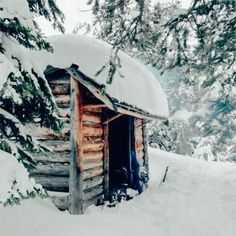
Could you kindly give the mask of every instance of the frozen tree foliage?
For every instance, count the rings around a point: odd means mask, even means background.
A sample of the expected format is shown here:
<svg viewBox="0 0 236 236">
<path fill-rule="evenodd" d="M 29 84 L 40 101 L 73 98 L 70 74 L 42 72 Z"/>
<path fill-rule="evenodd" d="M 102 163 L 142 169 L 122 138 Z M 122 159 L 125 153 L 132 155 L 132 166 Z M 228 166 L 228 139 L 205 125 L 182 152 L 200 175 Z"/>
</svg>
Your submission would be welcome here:
<svg viewBox="0 0 236 236">
<path fill-rule="evenodd" d="M 8 193 L 10 193 L 14 190 L 15 192 L 7 196 L 15 198 L 16 193 L 18 193 L 17 198 L 27 197 L 27 192 L 31 196 L 36 194 L 37 192 L 32 183 L 30 188 L 26 191 L 25 186 L 18 181 L 20 177 L 16 175 L 24 172 L 23 166 L 29 171 L 36 166 L 30 152 L 35 152 L 42 151 L 42 147 L 29 135 L 24 130 L 24 124 L 28 122 L 36 122 L 43 126 L 51 127 L 56 130 L 60 128 L 62 122 L 57 119 L 56 108 L 46 80 L 38 76 L 36 72 L 28 68 L 29 61 L 23 50 L 25 48 L 32 50 L 46 50 L 52 52 L 53 50 L 49 43 L 43 37 L 34 19 L 35 16 L 42 16 L 51 21 L 53 26 L 59 29 L 63 32 L 63 21 L 64 17 L 62 13 L 58 8 L 53 0 L 41 0 L 37 1 L 31 0 L 21 0 L 17 1 L 9 0 L 2 0 L 0 7 L 0 150 L 1 148 L 0 157 L 1 168 L 11 162 L 16 171 L 12 170 L 5 173 L 13 182 L 8 184 L 11 188 Z M 7 158 L 12 159 L 13 156 L 19 160 L 19 167 L 17 167 L 17 162 L 11 161 L 6 161 Z M 0 197 L 0 202 L 7 202 L 12 203 L 11 199 L 2 201 Z M 0 170 L 0 179 L 7 179 L 1 175 L 4 173 Z M 26 180 L 28 177 L 25 172 L 22 178 Z M 14 172 L 15 177 L 11 176 Z"/>
<path fill-rule="evenodd" d="M 150 1 L 139 0 L 133 1 L 129 0 L 123 1 L 119 0 L 107 1 L 92 0 L 88 3 L 93 4 L 95 35 L 114 45 L 114 56 L 111 60 L 111 67 L 115 71 L 116 59 L 116 51 L 122 49 L 129 53 L 138 57 L 162 71 L 169 70 L 173 72 L 179 72 L 184 75 L 182 80 L 175 81 L 175 89 L 170 92 L 170 108 L 177 103 L 181 105 L 176 107 L 172 112 L 166 132 L 171 136 L 167 139 L 174 141 L 167 145 L 173 150 L 180 153 L 187 153 L 201 158 L 219 160 L 235 160 L 235 150 L 236 128 L 235 124 L 236 118 L 236 55 L 235 51 L 236 39 L 235 35 L 236 27 L 236 0 L 193 0 L 191 6 L 186 10 L 180 8 L 178 2 L 162 4 L 158 3 L 154 4 Z M 186 100 L 186 104 L 181 103 L 182 98 Z"/>
</svg>

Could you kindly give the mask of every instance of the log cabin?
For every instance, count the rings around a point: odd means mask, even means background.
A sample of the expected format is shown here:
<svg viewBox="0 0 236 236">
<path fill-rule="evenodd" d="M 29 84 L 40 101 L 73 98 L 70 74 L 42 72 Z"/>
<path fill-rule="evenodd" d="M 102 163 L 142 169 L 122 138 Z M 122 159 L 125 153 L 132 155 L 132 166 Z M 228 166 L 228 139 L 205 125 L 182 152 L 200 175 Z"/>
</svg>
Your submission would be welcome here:
<svg viewBox="0 0 236 236">
<path fill-rule="evenodd" d="M 149 167 L 146 133 L 146 123 L 151 120 L 164 121 L 168 116 L 168 107 L 165 94 L 156 78 L 141 64 L 122 52 L 117 53 L 120 61 L 119 70 L 114 75 L 112 83 L 107 83 L 109 70 L 104 66 L 110 60 L 111 46 L 98 40 L 82 36 L 67 35 L 49 38 L 54 50 L 54 54 L 46 54 L 42 63 L 34 57 L 48 82 L 58 108 L 60 117 L 65 123 L 64 127 L 59 134 L 44 128 L 37 132 L 37 139 L 52 152 L 45 155 L 35 156 L 38 168 L 30 175 L 47 190 L 68 193 L 67 204 L 71 214 L 83 214 L 87 206 L 106 200 L 114 187 L 119 183 L 118 171 L 125 167 L 129 176 L 132 176 L 130 156 L 131 150 L 135 153 L 142 169 L 148 173 Z M 129 180 L 128 187 L 133 186 Z"/>
</svg>

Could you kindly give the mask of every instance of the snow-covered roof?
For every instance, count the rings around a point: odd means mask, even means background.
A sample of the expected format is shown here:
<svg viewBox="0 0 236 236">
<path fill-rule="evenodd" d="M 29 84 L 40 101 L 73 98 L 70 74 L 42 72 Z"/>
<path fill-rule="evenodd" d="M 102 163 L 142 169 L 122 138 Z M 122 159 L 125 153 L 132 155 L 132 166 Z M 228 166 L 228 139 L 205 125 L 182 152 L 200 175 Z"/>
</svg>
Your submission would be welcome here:
<svg viewBox="0 0 236 236">
<path fill-rule="evenodd" d="M 169 116 L 167 98 L 160 84 L 153 74 L 143 65 L 120 50 L 118 54 L 121 66 L 115 73 L 111 84 L 107 84 L 107 82 L 109 67 L 106 67 L 98 76 L 97 73 L 103 66 L 108 64 L 110 60 L 112 46 L 102 41 L 86 36 L 72 35 L 66 35 L 52 36 L 47 39 L 51 44 L 54 49 L 54 53 L 42 52 L 32 53 L 32 60 L 37 71 L 44 71 L 48 65 L 63 69 L 70 68 L 72 64 L 77 65 L 79 71 L 102 87 L 103 87 L 102 95 L 110 97 L 109 98 L 117 107 L 121 107 L 125 110 L 133 110 L 143 115 L 144 117 L 160 119 L 165 119 Z M 106 103 L 106 99 L 102 100 Z"/>
</svg>

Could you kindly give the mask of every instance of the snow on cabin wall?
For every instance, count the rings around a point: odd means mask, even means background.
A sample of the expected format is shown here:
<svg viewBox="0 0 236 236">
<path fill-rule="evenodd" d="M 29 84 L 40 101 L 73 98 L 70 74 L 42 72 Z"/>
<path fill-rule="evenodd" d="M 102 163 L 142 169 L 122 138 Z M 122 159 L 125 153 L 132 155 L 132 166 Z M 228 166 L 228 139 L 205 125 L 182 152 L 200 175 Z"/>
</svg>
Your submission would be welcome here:
<svg viewBox="0 0 236 236">
<path fill-rule="evenodd" d="M 52 53 L 42 51 L 37 53 L 30 51 L 27 56 L 31 58 L 33 69 L 43 76 L 43 72 L 48 65 L 58 68 L 67 68 L 74 64 L 78 65 L 81 72 L 101 85 L 105 85 L 105 93 L 109 95 L 112 98 L 119 101 L 119 103 L 125 103 L 158 117 L 166 119 L 169 114 L 166 96 L 155 76 L 150 72 L 141 64 L 124 53 L 120 51 L 118 55 L 121 61 L 121 66 L 115 74 L 111 84 L 106 83 L 108 76 L 108 66 L 96 77 L 96 73 L 105 65 L 109 62 L 111 54 L 111 45 L 96 39 L 87 36 L 71 35 L 61 35 L 57 36 L 49 37 L 48 40 L 54 48 L 54 52 Z"/>
</svg>

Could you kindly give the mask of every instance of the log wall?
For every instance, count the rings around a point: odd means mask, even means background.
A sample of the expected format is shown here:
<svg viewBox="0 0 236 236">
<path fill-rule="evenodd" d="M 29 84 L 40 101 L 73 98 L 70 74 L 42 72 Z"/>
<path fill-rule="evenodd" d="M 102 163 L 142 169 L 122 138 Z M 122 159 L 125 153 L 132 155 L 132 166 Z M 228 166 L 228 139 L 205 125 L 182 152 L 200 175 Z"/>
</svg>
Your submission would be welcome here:
<svg viewBox="0 0 236 236">
<path fill-rule="evenodd" d="M 49 84 L 59 109 L 59 114 L 61 118 L 65 120 L 65 125 L 60 134 L 56 133 L 49 129 L 43 128 L 39 128 L 36 133 L 36 137 L 40 142 L 43 145 L 51 151 L 51 152 L 44 155 L 41 154 L 35 157 L 36 161 L 38 164 L 37 169 L 31 173 L 31 176 L 35 178 L 36 182 L 41 184 L 46 189 L 52 191 L 69 192 L 70 153 L 71 152 L 70 129 L 70 105 L 71 101 L 70 94 L 70 89 L 71 83 L 69 75 L 63 75 L 62 77 L 58 77 L 55 79 L 50 79 Z M 104 129 L 102 123 L 102 108 L 92 108 L 86 104 L 86 100 L 85 93 L 81 93 L 85 96 L 82 98 L 83 102 L 81 128 L 82 132 L 75 134 L 78 135 L 77 140 L 81 139 L 82 140 L 80 156 L 80 169 L 83 173 L 83 204 L 87 206 L 94 203 L 101 198 L 104 192 L 104 143 L 103 138 Z"/>
<path fill-rule="evenodd" d="M 83 113 L 83 141 L 82 145 L 83 153 L 83 172 L 84 184 L 84 196 L 86 205 L 96 203 L 97 199 L 101 198 L 104 192 L 103 184 L 104 176 L 103 174 L 104 170 L 104 156 L 103 152 L 104 146 L 103 134 L 102 117 L 102 108 L 91 109 L 84 104 Z"/>
<path fill-rule="evenodd" d="M 145 144 L 144 135 L 143 124 L 143 120 L 138 118 L 135 118 L 134 124 L 135 130 L 134 128 L 135 142 L 135 149 L 137 158 L 141 167 L 145 166 Z"/>
<path fill-rule="evenodd" d="M 62 133 L 56 133 L 49 129 L 43 128 L 37 130 L 36 137 L 42 145 L 43 145 L 51 151 L 45 155 L 41 154 L 34 157 L 38 165 L 37 169 L 31 173 L 31 176 L 35 178 L 36 182 L 41 184 L 45 189 L 52 191 L 69 192 L 69 174 L 70 152 L 70 98 L 70 79 L 69 75 L 63 74 L 54 79 L 50 79 L 49 83 L 56 102 L 59 108 L 59 115 L 65 122 L 65 124 L 61 132 Z"/>
</svg>

